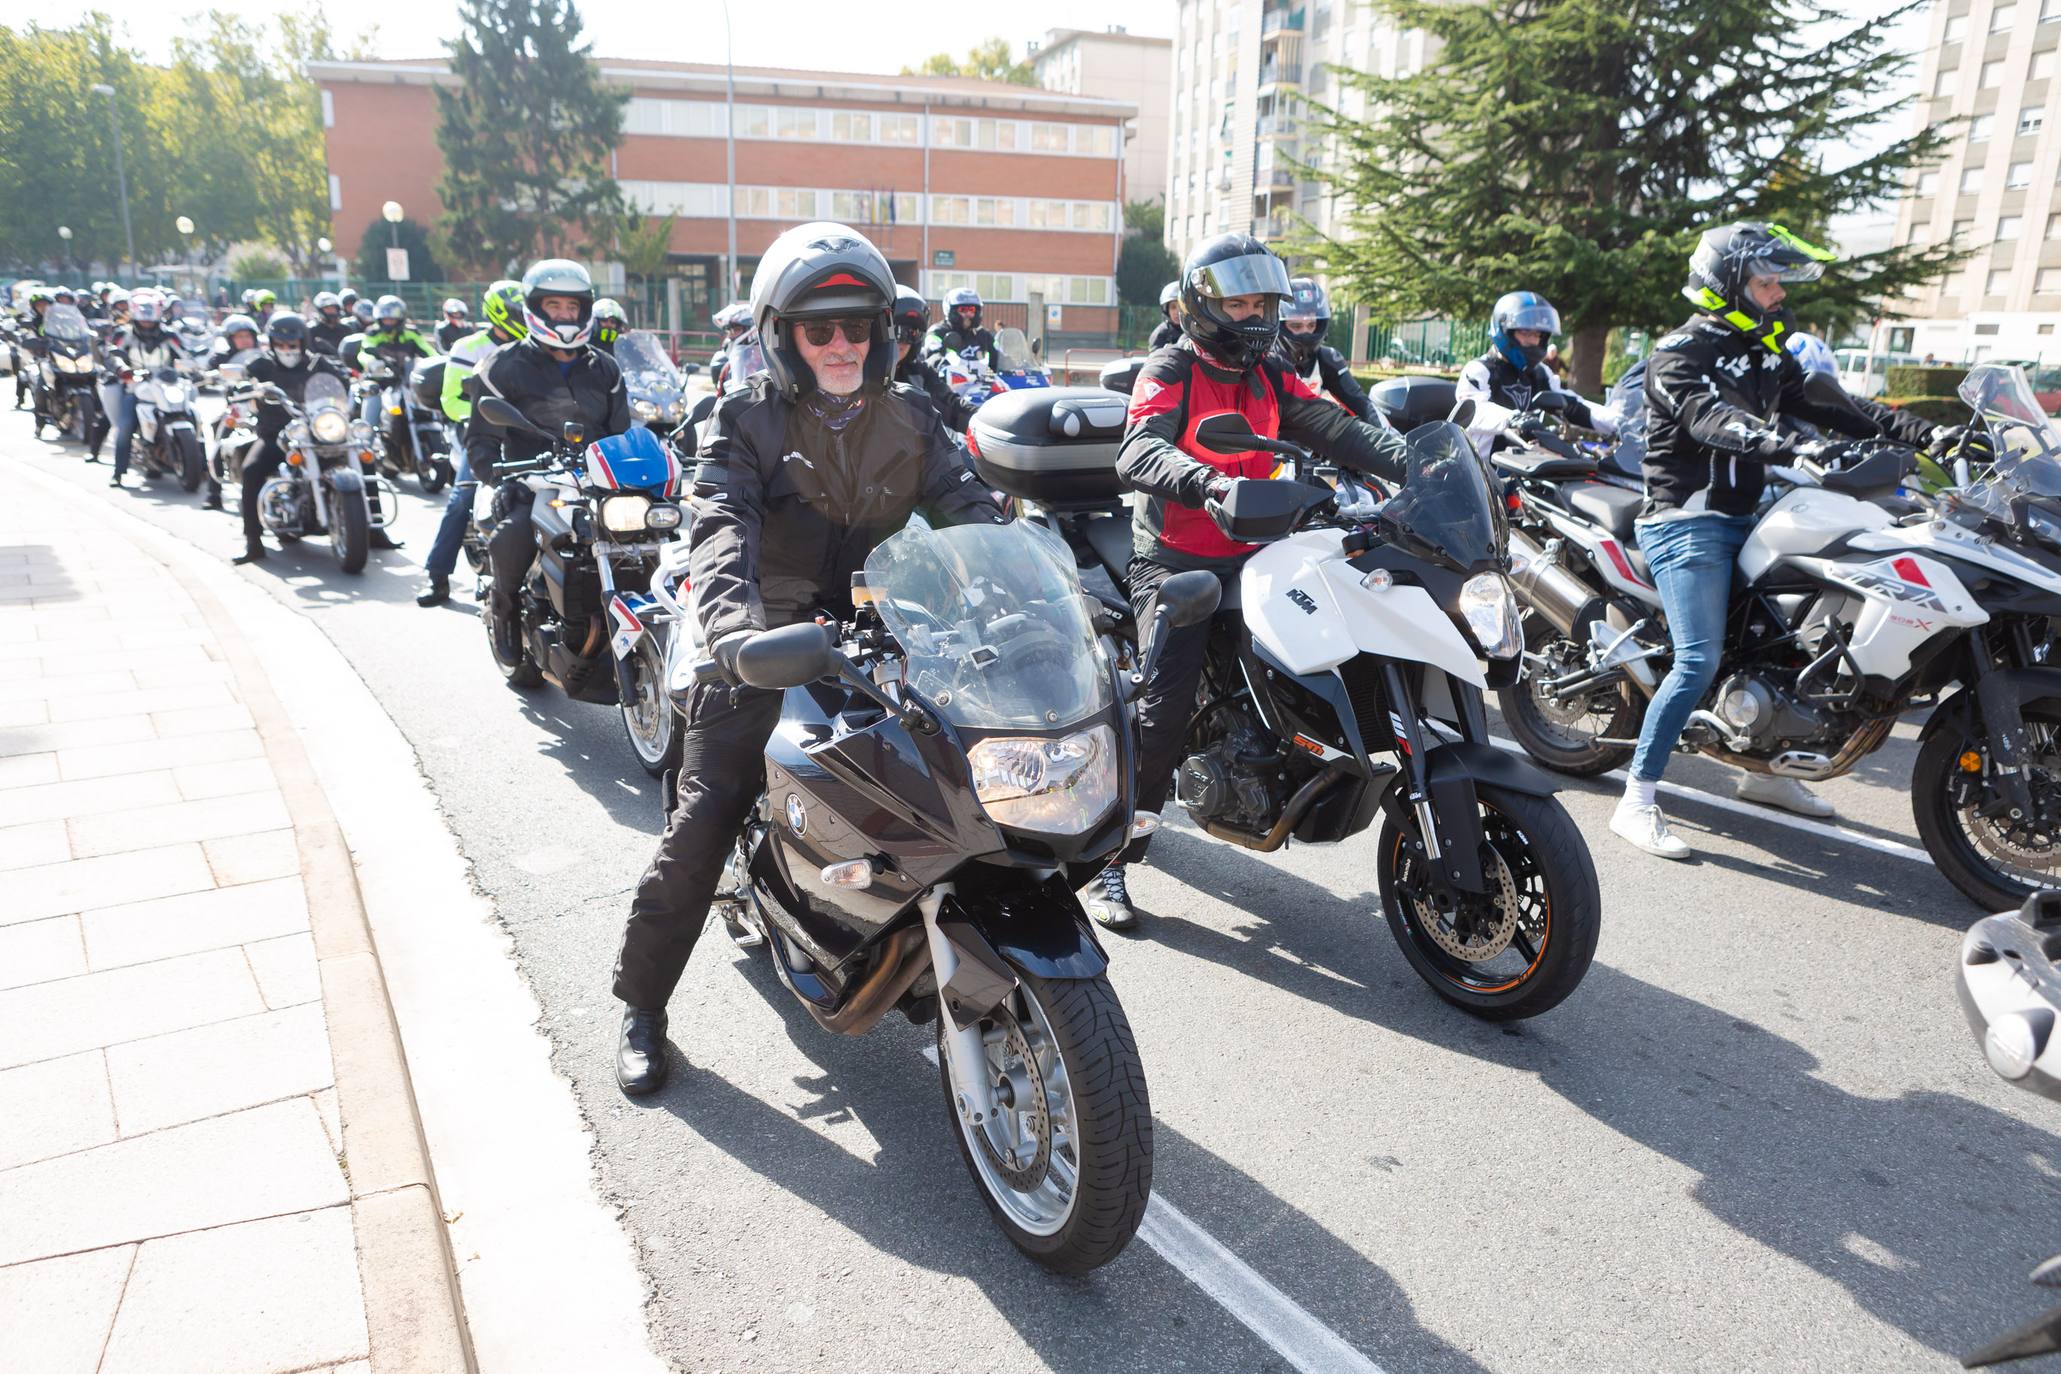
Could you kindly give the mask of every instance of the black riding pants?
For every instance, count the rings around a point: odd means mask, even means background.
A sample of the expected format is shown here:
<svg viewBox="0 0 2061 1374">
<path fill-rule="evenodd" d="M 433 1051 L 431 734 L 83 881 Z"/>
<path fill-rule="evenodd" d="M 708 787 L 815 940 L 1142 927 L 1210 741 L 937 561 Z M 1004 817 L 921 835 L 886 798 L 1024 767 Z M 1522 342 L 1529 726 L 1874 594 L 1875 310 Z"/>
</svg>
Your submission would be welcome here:
<svg viewBox="0 0 2061 1374">
<path fill-rule="evenodd" d="M 259 494 L 266 481 L 278 473 L 283 463 L 284 454 L 275 441 L 261 439 L 247 452 L 240 476 L 241 494 L 240 505 L 243 530 L 247 543 L 254 543 L 260 539 L 262 531 Z"/>
<path fill-rule="evenodd" d="M 531 521 L 534 491 L 521 479 L 509 478 L 498 483 L 492 510 L 495 522 L 488 540 L 488 556 L 493 579 L 489 601 L 497 614 L 510 615 L 520 603 L 520 590 L 536 558 L 536 543 Z"/>
<path fill-rule="evenodd" d="M 1137 749 L 1136 810 L 1161 814 L 1171 791 L 1174 774 L 1195 709 L 1213 621 L 1207 620 L 1194 625 L 1161 631 L 1168 636 L 1150 678 L 1141 687 L 1136 706 Z M 1181 570 L 1137 554 L 1128 567 L 1129 594 L 1143 648 L 1150 637 L 1159 586 Z M 1235 586 L 1242 558 L 1213 569 L 1227 593 Z M 1123 856 L 1127 862 L 1143 861 L 1149 842 L 1149 834 L 1133 841 Z"/>
<path fill-rule="evenodd" d="M 684 722 L 676 805 L 633 899 L 614 975 L 614 995 L 631 1007 L 664 1009 L 686 966 L 736 838 L 764 785 L 763 752 L 780 716 L 782 694 L 720 685 L 695 687 Z"/>
</svg>

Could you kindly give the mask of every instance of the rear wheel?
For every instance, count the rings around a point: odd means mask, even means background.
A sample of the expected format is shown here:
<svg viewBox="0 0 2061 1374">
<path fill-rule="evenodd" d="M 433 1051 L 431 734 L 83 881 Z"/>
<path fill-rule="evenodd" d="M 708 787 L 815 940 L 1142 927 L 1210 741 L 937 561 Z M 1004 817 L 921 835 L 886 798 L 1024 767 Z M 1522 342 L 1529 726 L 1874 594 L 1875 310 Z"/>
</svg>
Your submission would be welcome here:
<svg viewBox="0 0 2061 1374">
<path fill-rule="evenodd" d="M 1587 666 L 1587 648 L 1565 635 L 1541 615 L 1533 614 L 1527 631 L 1525 672 L 1522 681 L 1496 691 L 1497 703 L 1510 734 L 1528 754 L 1554 771 L 1575 776 L 1593 776 L 1624 765 L 1633 756 L 1635 745 L 1601 743 L 1606 739 L 1634 738 L 1643 721 L 1643 703 L 1629 699 L 1630 688 L 1619 682 L 1575 696 L 1557 698 L 1544 689 L 1544 683 Z"/>
<path fill-rule="evenodd" d="M 330 492 L 329 530 L 331 543 L 342 572 L 355 574 L 363 571 L 368 559 L 370 543 L 369 524 L 363 491 L 338 492 L 332 488 Z"/>
<path fill-rule="evenodd" d="M 418 453 L 415 465 L 418 480 L 425 495 L 434 495 L 443 489 L 451 479 L 453 472 L 450 462 L 440 452 Z"/>
<path fill-rule="evenodd" d="M 1442 999 L 1485 1020 L 1503 1021 L 1533 1017 L 1559 1004 L 1580 984 L 1593 958 L 1600 927 L 1600 897 L 1595 869 L 1584 839 L 1559 801 L 1477 783 L 1487 894 L 1465 897 L 1455 909 L 1447 909 L 1432 878 L 1415 818 L 1402 827 L 1386 814 L 1378 841 L 1378 880 L 1389 929 L 1411 965 Z"/>
<path fill-rule="evenodd" d="M 2026 700 L 2021 709 L 2026 729 L 2027 779 L 2035 809 L 2032 817 L 1983 816 L 1978 809 L 1986 793 L 1984 780 L 1995 775 L 1988 739 L 1970 711 L 1932 734 L 1921 747 L 1910 783 L 1914 817 L 1922 843 L 1950 884 L 1989 913 L 2016 908 L 2032 893 L 2061 887 L 2061 697 Z"/>
<path fill-rule="evenodd" d="M 1048 1269 L 1066 1274 L 1083 1274 L 1115 1258 L 1137 1230 L 1149 1199 L 1152 1167 L 1152 1120 L 1144 1075 L 1131 1028 L 1106 975 L 1076 980 L 1049 980 L 1018 970 L 1019 986 L 981 1025 L 985 1066 L 998 1110 L 987 1122 L 973 1123 L 962 1110 L 944 1037 L 953 1032 L 949 1012 L 938 1009 L 940 1078 L 959 1151 L 995 1221 L 1018 1249 Z"/>
<path fill-rule="evenodd" d="M 206 460 L 197 434 L 190 430 L 175 431 L 174 437 L 180 460 L 180 484 L 184 491 L 191 492 L 196 491 L 207 476 Z"/>
<path fill-rule="evenodd" d="M 649 633 L 641 637 L 626 662 L 632 695 L 620 703 L 620 713 L 628 740 L 646 774 L 657 778 L 679 766 L 682 743 L 677 714 L 665 687 L 663 658 L 656 640 Z"/>
</svg>

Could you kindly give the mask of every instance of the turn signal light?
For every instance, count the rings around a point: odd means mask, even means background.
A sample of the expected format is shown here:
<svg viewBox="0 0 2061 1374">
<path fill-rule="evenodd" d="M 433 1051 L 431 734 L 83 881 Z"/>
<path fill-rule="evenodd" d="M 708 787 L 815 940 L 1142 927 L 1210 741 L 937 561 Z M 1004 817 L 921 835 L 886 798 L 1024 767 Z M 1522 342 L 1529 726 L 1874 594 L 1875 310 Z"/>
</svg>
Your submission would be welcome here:
<svg viewBox="0 0 2061 1374">
<path fill-rule="evenodd" d="M 1982 759 L 1980 754 L 1974 751 L 1966 751 L 1961 754 L 1957 761 L 1962 771 L 1971 774 L 1979 773 L 1982 768 Z"/>
<path fill-rule="evenodd" d="M 819 873 L 820 880 L 828 886 L 858 889 L 870 887 L 874 874 L 871 859 L 861 858 L 824 866 Z"/>
<path fill-rule="evenodd" d="M 303 464 L 303 455 L 298 451 L 290 451 L 285 458 L 288 465 L 297 467 Z"/>
</svg>

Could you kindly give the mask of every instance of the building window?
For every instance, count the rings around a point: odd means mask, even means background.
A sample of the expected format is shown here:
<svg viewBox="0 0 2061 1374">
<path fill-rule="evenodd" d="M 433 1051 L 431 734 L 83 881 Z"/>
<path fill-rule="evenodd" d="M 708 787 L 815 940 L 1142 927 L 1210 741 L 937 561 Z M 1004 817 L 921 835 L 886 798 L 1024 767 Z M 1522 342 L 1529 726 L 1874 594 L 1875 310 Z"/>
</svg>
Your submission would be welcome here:
<svg viewBox="0 0 2061 1374">
<path fill-rule="evenodd" d="M 1988 273 L 1986 294 L 1993 296 L 2003 295 L 2007 291 L 2010 277 L 2010 270 L 2006 268 L 1993 270 Z"/>
<path fill-rule="evenodd" d="M 1994 122 L 1994 115 L 1983 114 L 1972 117 L 1969 122 L 1967 138 L 1970 143 L 1987 141 L 1990 137 Z"/>
<path fill-rule="evenodd" d="M 975 201 L 975 224 L 985 227 L 1013 227 L 1017 221 L 1016 200 L 1008 198 L 982 197 Z"/>
<path fill-rule="evenodd" d="M 1994 7 L 1991 14 L 1989 29 L 1990 33 L 1999 33 L 2008 31 L 2015 24 L 2016 4 L 2005 4 Z"/>
<path fill-rule="evenodd" d="M 2046 227 L 2045 237 L 2050 240 L 2061 239 L 2061 213 L 2049 214 Z"/>
<path fill-rule="evenodd" d="M 976 122 L 975 144 L 983 150 L 1014 152 L 1019 148 L 1019 125 L 1017 121 L 983 119 Z"/>
<path fill-rule="evenodd" d="M 1984 170 L 1980 167 L 1971 167 L 1963 170 L 1959 184 L 1959 192 L 1964 195 L 1977 193 L 1981 188 Z"/>
<path fill-rule="evenodd" d="M 1916 246 L 1930 242 L 1931 233 L 1930 224 L 1923 222 L 1914 222 L 1910 228 L 1906 241 L 1908 245 Z"/>
<path fill-rule="evenodd" d="M 1957 43 L 1966 37 L 1969 20 L 1966 14 L 1950 17 L 1946 22 L 1942 37 L 1942 45 Z"/>
<path fill-rule="evenodd" d="M 1113 224 L 1112 206 L 1106 202 L 1073 202 L 1071 208 L 1071 227 L 1078 231 L 1109 232 Z"/>
<path fill-rule="evenodd" d="M 2033 163 L 2029 160 L 2010 163 L 2007 173 L 2005 185 L 2007 190 L 2024 189 L 2031 186 Z"/>
<path fill-rule="evenodd" d="M 736 137 L 765 138 L 771 135 L 771 111 L 769 107 L 746 105 L 735 106 L 735 133 Z"/>
<path fill-rule="evenodd" d="M 2039 19 L 2042 24 L 2052 22 L 2061 21 L 2061 0 L 2042 0 Z"/>
<path fill-rule="evenodd" d="M 939 225 L 965 225 L 971 223 L 971 198 L 964 196 L 933 195 L 931 197 L 931 223 Z"/>
<path fill-rule="evenodd" d="M 2043 126 L 2043 110 L 2036 107 L 2028 107 L 2020 111 L 2017 126 L 2017 133 L 2021 136 L 2038 133 Z"/>
<path fill-rule="evenodd" d="M 1979 86 L 1983 89 L 1991 89 L 2000 86 L 2006 61 L 2000 58 L 1985 62 L 1981 68 Z"/>
<path fill-rule="evenodd" d="M 320 91 L 320 100 L 323 128 L 329 128 L 334 127 L 335 122 L 332 92 L 326 88 Z"/>
<path fill-rule="evenodd" d="M 2055 68 L 2056 51 L 2050 48 L 2034 54 L 2030 62 L 2028 73 L 2028 80 L 2041 80 L 2051 77 Z"/>
<path fill-rule="evenodd" d="M 778 107 L 775 111 L 774 133 L 776 137 L 782 139 L 815 141 L 818 136 L 818 110 L 807 108 Z"/>
<path fill-rule="evenodd" d="M 1920 173 L 1915 194 L 1920 197 L 1931 197 L 1936 195 L 1939 188 L 1940 174 L 1936 169 Z"/>
<path fill-rule="evenodd" d="M 1951 233 L 1951 240 L 1958 246 L 1966 246 L 1971 238 L 1974 221 L 1970 219 L 1960 219 L 1953 223 Z"/>
<path fill-rule="evenodd" d="M 934 146 L 945 148 L 972 148 L 972 119 L 935 117 L 932 121 L 932 141 Z"/>
<path fill-rule="evenodd" d="M 1943 69 L 1936 75 L 1934 94 L 1936 98 L 1949 98 L 1954 94 L 1957 83 L 1957 72 L 1951 69 Z"/>
<path fill-rule="evenodd" d="M 850 111 L 834 111 L 832 115 L 832 139 L 843 142 L 873 142 L 873 116 L 869 113 Z"/>
<path fill-rule="evenodd" d="M 1054 153 L 1068 152 L 1070 145 L 1070 130 L 1066 124 L 1035 122 L 1030 125 L 1030 147 L 1033 152 Z"/>
<path fill-rule="evenodd" d="M 2000 322 L 1988 322 L 1986 323 L 1977 323 L 1973 329 L 1973 333 L 1979 336 L 1990 336 L 1997 335 L 2000 331 Z"/>
<path fill-rule="evenodd" d="M 2005 215 L 1998 219 L 1995 238 L 1999 242 L 2015 241 L 2022 236 L 2022 215 Z"/>
<path fill-rule="evenodd" d="M 2061 293 L 2061 268 L 2040 268 L 2035 283 L 2035 291 L 2040 294 L 2052 294 Z M 2039 333 L 2048 334 L 2053 333 L 2053 326 L 2049 324 L 2041 327 Z"/>
<path fill-rule="evenodd" d="M 340 177 L 331 173 L 328 177 L 330 209 L 335 212 L 342 209 L 341 186 Z"/>
</svg>

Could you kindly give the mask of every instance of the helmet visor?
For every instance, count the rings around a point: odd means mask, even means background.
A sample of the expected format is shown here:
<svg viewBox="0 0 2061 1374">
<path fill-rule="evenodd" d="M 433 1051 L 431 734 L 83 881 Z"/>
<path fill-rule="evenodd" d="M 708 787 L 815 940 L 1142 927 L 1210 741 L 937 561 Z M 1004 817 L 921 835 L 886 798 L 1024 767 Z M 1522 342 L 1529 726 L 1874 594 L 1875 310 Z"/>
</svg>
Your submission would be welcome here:
<svg viewBox="0 0 2061 1374">
<path fill-rule="evenodd" d="M 1543 301 L 1537 301 L 1517 307 L 1505 316 L 1504 323 L 1507 328 L 1514 330 L 1530 330 L 1552 335 L 1560 332 L 1561 324 L 1556 308 Z"/>
<path fill-rule="evenodd" d="M 1271 295 L 1286 299 L 1291 296 L 1290 279 L 1285 265 L 1280 258 L 1270 253 L 1251 253 L 1198 267 L 1190 275 L 1190 282 L 1201 295 L 1218 299 L 1257 294 Z"/>
</svg>

